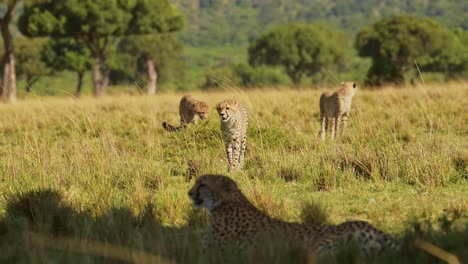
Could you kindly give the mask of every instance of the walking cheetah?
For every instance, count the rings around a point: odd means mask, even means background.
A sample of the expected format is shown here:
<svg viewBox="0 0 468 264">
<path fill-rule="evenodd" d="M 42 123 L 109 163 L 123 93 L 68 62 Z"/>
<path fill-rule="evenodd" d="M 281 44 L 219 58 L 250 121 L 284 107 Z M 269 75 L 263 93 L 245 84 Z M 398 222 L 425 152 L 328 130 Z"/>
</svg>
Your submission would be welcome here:
<svg viewBox="0 0 468 264">
<path fill-rule="evenodd" d="M 179 129 L 185 128 L 187 124 L 192 123 L 196 123 L 196 115 L 201 119 L 206 119 L 208 111 L 208 107 L 206 103 L 202 101 L 197 100 L 190 95 L 186 95 L 182 97 L 179 105 L 180 125 L 179 127 L 175 127 L 171 125 L 170 126 L 167 122 L 163 122 L 162 125 L 164 129 L 171 132 L 181 130 Z"/>
<path fill-rule="evenodd" d="M 246 135 L 248 124 L 248 111 L 240 104 L 234 100 L 229 99 L 221 102 L 217 105 L 217 112 L 219 113 L 221 120 L 221 128 L 226 151 L 229 171 L 236 171 L 242 169 L 246 144 Z"/>
<path fill-rule="evenodd" d="M 255 246 L 254 240 L 264 233 L 273 234 L 273 238 L 278 239 L 278 234 L 284 234 L 308 249 L 313 249 L 318 255 L 335 254 L 341 243 L 351 240 L 366 254 L 386 248 L 397 249 L 398 245 L 386 234 L 364 221 L 350 221 L 337 225 L 310 225 L 286 222 L 271 218 L 253 206 L 239 189 L 236 183 L 228 177 L 219 175 L 203 175 L 198 178 L 188 194 L 195 208 L 205 207 L 210 213 L 210 224 L 205 243 L 213 243 L 223 249 L 229 242 L 239 246 Z"/>
<path fill-rule="evenodd" d="M 339 119 L 341 117 L 343 127 L 343 131 L 345 130 L 349 113 L 351 108 L 351 103 L 352 99 L 356 92 L 357 86 L 356 82 L 346 82 L 342 82 L 341 85 L 342 88 L 333 93 L 325 92 L 321 95 L 320 100 L 320 104 L 321 128 L 320 137 L 323 142 L 325 139 L 326 130 L 328 129 L 328 123 L 330 117 L 332 120 L 331 139 L 335 139 L 335 136 L 338 135 Z"/>
</svg>

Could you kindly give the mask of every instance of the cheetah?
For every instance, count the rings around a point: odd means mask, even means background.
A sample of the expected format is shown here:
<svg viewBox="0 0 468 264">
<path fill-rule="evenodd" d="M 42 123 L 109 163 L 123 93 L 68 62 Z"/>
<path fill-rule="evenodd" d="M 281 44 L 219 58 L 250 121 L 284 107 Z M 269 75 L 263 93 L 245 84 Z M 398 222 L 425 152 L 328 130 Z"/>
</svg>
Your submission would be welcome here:
<svg viewBox="0 0 468 264">
<path fill-rule="evenodd" d="M 171 132 L 179 130 L 185 128 L 187 124 L 192 123 L 196 123 L 196 119 L 197 115 L 200 119 L 206 119 L 208 112 L 208 107 L 206 103 L 202 101 L 197 100 L 190 95 L 186 95 L 182 97 L 179 105 L 180 125 L 179 127 L 175 127 L 166 123 L 168 122 L 163 122 L 162 125 L 164 129 Z"/>
<path fill-rule="evenodd" d="M 357 87 L 357 83 L 350 81 L 340 83 L 342 88 L 333 93 L 325 92 L 321 95 L 319 105 L 320 103 L 320 114 L 321 126 L 320 137 L 323 142 L 325 139 L 326 130 L 328 129 L 328 124 L 329 118 L 332 118 L 331 139 L 335 139 L 336 135 L 338 135 L 339 119 L 341 117 L 343 128 L 343 132 L 346 128 L 348 116 L 351 108 L 351 103 L 352 99 L 356 92 Z"/>
<path fill-rule="evenodd" d="M 221 122 L 221 129 L 225 146 L 228 164 L 228 172 L 241 170 L 243 165 L 244 155 L 246 148 L 246 135 L 248 124 L 248 112 L 241 104 L 234 100 L 229 99 L 221 102 L 217 105 L 217 111 L 220 116 Z"/>
<path fill-rule="evenodd" d="M 193 187 L 189 190 L 188 195 L 196 209 L 205 207 L 210 212 L 210 224 L 203 242 L 204 246 L 213 245 L 222 249 L 230 243 L 242 247 L 255 246 L 254 239 L 258 239 L 261 234 L 273 234 L 273 238 L 278 239 L 277 234 L 285 234 L 305 248 L 313 250 L 318 255 L 332 255 L 336 253 L 342 242 L 353 241 L 363 253 L 368 254 L 385 248 L 398 249 L 398 245 L 386 234 L 364 221 L 350 221 L 337 225 L 325 225 L 321 224 L 311 225 L 286 222 L 269 217 L 254 206 L 239 189 L 235 181 L 226 176 L 209 174 L 198 177 Z"/>
</svg>

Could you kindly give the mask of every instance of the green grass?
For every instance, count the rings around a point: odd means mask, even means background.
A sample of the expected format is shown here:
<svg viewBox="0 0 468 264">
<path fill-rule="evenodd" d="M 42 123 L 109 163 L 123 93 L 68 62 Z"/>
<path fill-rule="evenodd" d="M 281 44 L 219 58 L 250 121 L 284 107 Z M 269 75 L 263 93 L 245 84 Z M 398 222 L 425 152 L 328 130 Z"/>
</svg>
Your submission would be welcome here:
<svg viewBox="0 0 468 264">
<path fill-rule="evenodd" d="M 223 99 L 234 98 L 243 103 L 250 113 L 245 171 L 231 175 L 254 204 L 270 215 L 289 221 L 315 222 L 314 215 L 333 224 L 352 219 L 364 219 L 405 242 L 418 231 L 427 240 L 458 255 L 462 262 L 467 260 L 468 204 L 468 116 L 466 106 L 468 83 L 454 83 L 426 87 L 388 88 L 373 91 L 360 90 L 354 100 L 347 133 L 337 141 L 319 142 L 318 100 L 321 90 L 243 90 L 227 89 L 221 92 L 193 92 L 195 97 L 206 101 L 211 108 L 209 120 L 179 133 L 166 133 L 160 122 L 178 123 L 178 102 L 182 94 L 160 94 L 153 97 L 117 95 L 97 99 L 86 96 L 80 100 L 64 97 L 29 97 L 13 105 L 0 105 L 0 260 L 12 262 L 70 262 L 75 263 L 114 262 L 112 258 L 98 257 L 90 253 L 77 253 L 71 248 L 54 249 L 33 238 L 34 234 L 50 235 L 89 241 L 99 241 L 155 254 L 181 262 L 218 262 L 222 256 L 203 253 L 196 243 L 206 222 L 206 213 L 192 211 L 186 192 L 193 183 L 192 174 L 215 173 L 228 175 L 215 104 Z M 249 262 L 274 260 L 278 263 L 288 260 L 303 262 L 307 252 L 271 243 L 255 253 L 229 254 L 233 258 L 242 258 Z M 377 258 L 369 262 L 435 262 L 435 258 L 412 247 L 409 241 L 403 255 Z M 349 259 L 345 253 L 339 258 Z"/>
</svg>

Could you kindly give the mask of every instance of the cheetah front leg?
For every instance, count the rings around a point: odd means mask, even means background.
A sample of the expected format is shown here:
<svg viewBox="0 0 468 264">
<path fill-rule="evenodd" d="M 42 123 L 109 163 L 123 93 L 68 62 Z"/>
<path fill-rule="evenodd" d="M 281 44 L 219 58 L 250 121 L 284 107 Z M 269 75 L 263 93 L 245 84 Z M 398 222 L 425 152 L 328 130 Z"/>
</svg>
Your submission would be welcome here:
<svg viewBox="0 0 468 264">
<path fill-rule="evenodd" d="M 236 171 L 239 169 L 241 146 L 240 148 L 241 141 L 240 143 L 239 139 L 235 139 L 232 145 L 233 146 L 232 157 L 232 165 L 230 171 Z"/>
<path fill-rule="evenodd" d="M 325 141 L 326 135 L 326 131 L 328 128 L 328 120 L 326 116 L 321 116 L 321 128 L 320 137 L 322 141 Z"/>
<path fill-rule="evenodd" d="M 232 142 L 230 142 L 225 145 L 225 146 L 227 158 L 228 166 L 228 171 L 232 171 L 231 170 L 233 166 L 233 152 L 234 150 Z"/>
<path fill-rule="evenodd" d="M 246 135 L 244 135 L 241 142 L 240 146 L 239 161 L 239 168 L 242 169 L 243 167 L 244 158 L 246 147 Z"/>
<path fill-rule="evenodd" d="M 331 138 L 333 141 L 338 133 L 338 125 L 339 117 L 337 116 L 332 119 L 332 127 L 331 134 Z"/>
</svg>

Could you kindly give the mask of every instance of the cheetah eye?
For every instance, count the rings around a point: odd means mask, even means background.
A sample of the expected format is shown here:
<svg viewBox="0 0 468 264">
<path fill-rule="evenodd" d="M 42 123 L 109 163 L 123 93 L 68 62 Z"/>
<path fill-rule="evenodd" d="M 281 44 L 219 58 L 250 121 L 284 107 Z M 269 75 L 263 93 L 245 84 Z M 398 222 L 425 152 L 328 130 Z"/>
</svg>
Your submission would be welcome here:
<svg viewBox="0 0 468 264">
<path fill-rule="evenodd" d="M 229 110 L 231 108 L 227 107 L 226 106 L 226 110 Z"/>
</svg>

